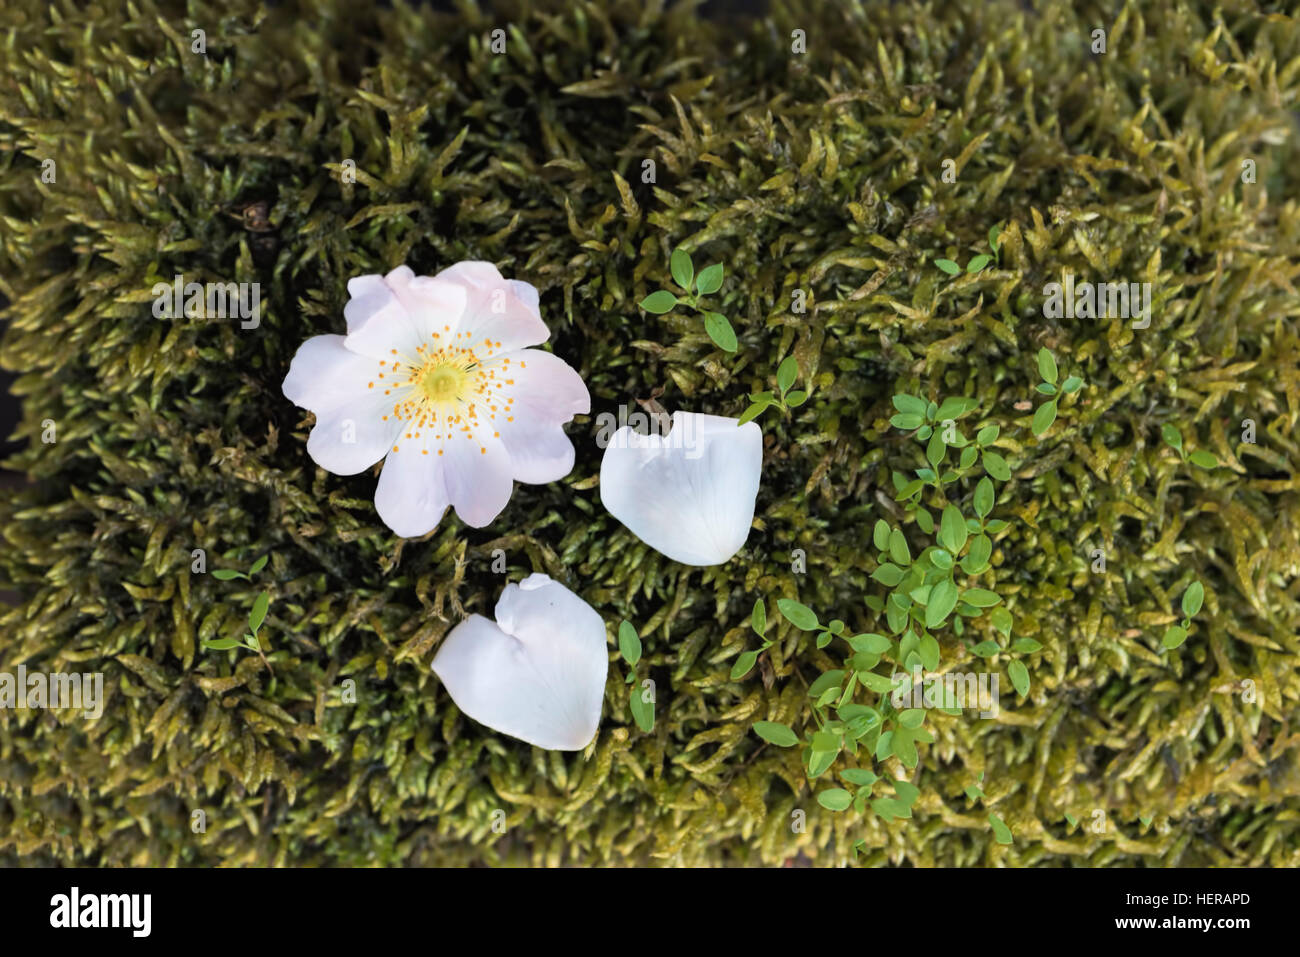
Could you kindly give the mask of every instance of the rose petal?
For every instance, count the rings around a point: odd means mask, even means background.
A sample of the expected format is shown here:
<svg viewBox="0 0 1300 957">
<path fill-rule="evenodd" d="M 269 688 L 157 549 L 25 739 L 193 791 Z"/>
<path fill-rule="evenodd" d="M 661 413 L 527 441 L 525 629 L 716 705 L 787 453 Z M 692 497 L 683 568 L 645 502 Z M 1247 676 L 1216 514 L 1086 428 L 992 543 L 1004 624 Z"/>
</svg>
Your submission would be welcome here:
<svg viewBox="0 0 1300 957">
<path fill-rule="evenodd" d="M 458 333 L 457 344 L 474 350 L 483 358 L 493 355 L 497 356 L 545 342 L 549 336 L 549 330 L 540 317 L 536 290 L 517 280 L 506 281 L 492 263 L 469 261 L 455 264 L 439 273 L 434 279 L 459 284 L 466 290 L 467 299 Z"/>
<path fill-rule="evenodd" d="M 600 498 L 608 511 L 644 542 L 675 561 L 700 567 L 726 562 L 743 546 L 752 523 L 762 464 L 762 433 L 752 421 L 738 428 L 736 419 L 677 411 L 672 416 L 672 427 L 667 436 L 641 436 L 625 425 L 612 436 L 601 463 Z"/>
<path fill-rule="evenodd" d="M 457 515 L 465 524 L 478 528 L 486 526 L 499 515 L 509 501 L 513 488 L 511 459 L 503 443 L 481 426 L 472 426 L 468 433 L 458 430 L 443 443 L 444 474 L 447 493 Z"/>
<path fill-rule="evenodd" d="M 403 537 L 420 537 L 431 531 L 438 525 L 450 503 L 446 488 L 442 457 L 437 455 L 437 449 L 431 446 L 427 431 L 418 438 L 407 439 L 404 434 L 395 441 L 397 451 L 390 451 L 384 463 L 375 492 L 375 507 L 382 520 L 396 534 Z"/>
<path fill-rule="evenodd" d="M 368 383 L 376 381 L 379 367 L 376 361 L 345 348 L 343 335 L 322 335 L 307 340 L 296 352 L 282 386 L 285 396 L 298 405 L 315 413 L 317 421 L 309 436 L 307 451 L 317 464 L 336 475 L 353 475 L 365 470 L 384 457 L 401 425 L 391 417 L 386 423 L 382 417 L 391 407 L 391 398 L 383 396 L 381 390 L 369 388 Z"/>
<path fill-rule="evenodd" d="M 552 750 L 581 750 L 592 741 L 598 729 L 608 665 L 605 625 L 594 609 L 568 589 L 544 575 L 534 573 L 518 585 L 507 585 L 496 606 L 496 622 L 475 614 L 451 630 L 431 664 L 459 709 L 477 722 L 539 747 Z"/>
<path fill-rule="evenodd" d="M 490 419 L 510 454 L 515 480 L 532 484 L 542 484 L 561 479 L 572 470 L 575 455 L 573 446 L 561 425 L 590 410 L 590 396 L 579 374 L 559 357 L 543 351 L 530 349 L 517 351 L 485 363 L 500 384 L 492 395 L 500 400 Z M 505 399 L 515 400 L 507 408 Z"/>
</svg>

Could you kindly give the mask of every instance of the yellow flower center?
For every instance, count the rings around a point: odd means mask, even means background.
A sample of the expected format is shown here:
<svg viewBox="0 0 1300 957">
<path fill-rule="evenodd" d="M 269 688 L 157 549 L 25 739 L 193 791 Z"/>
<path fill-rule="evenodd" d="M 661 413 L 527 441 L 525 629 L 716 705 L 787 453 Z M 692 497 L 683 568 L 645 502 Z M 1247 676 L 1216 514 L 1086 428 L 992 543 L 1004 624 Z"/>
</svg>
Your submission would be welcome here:
<svg viewBox="0 0 1300 957">
<path fill-rule="evenodd" d="M 394 359 L 379 362 L 383 370 L 369 387 L 382 389 L 395 400 L 390 414 L 382 416 L 385 421 L 394 415 L 405 423 L 400 437 L 419 441 L 428 430 L 431 441 L 426 442 L 442 456 L 445 442 L 459 436 L 473 441 L 486 454 L 480 433 L 489 429 L 495 439 L 500 437 L 500 420 L 514 422 L 512 362 L 522 369 L 527 363 L 507 357 L 491 359 L 503 346 L 489 339 L 473 345 L 455 345 L 455 340 L 471 340 L 470 332 L 451 334 L 449 326 L 444 326 L 444 333 L 434 333 L 430 341 L 417 347 L 415 356 L 399 356 L 396 350 L 390 350 Z"/>
<path fill-rule="evenodd" d="M 455 401 L 463 396 L 470 381 L 472 369 L 459 367 L 455 364 L 440 364 L 429 367 L 420 375 L 419 386 L 425 396 L 433 403 L 443 403 Z"/>
</svg>

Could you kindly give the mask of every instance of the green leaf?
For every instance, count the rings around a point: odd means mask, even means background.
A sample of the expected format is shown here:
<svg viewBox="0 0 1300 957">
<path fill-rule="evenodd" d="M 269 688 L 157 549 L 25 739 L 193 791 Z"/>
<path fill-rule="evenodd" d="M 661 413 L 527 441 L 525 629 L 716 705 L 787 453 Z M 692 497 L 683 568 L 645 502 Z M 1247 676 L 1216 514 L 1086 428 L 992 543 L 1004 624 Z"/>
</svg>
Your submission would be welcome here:
<svg viewBox="0 0 1300 957">
<path fill-rule="evenodd" d="M 809 608 L 795 600 L 783 598 L 776 602 L 783 617 L 802 631 L 811 631 L 819 628 L 820 624 L 816 615 Z"/>
<path fill-rule="evenodd" d="M 780 391 L 784 394 L 795 381 L 798 371 L 797 362 L 794 356 L 789 356 L 781 362 L 777 372 L 777 384 Z"/>
<path fill-rule="evenodd" d="M 867 769 L 851 768 L 840 772 L 841 776 L 848 782 L 861 787 L 871 787 L 879 778 L 875 773 Z"/>
<path fill-rule="evenodd" d="M 994 490 L 992 482 L 988 477 L 984 477 L 978 482 L 973 499 L 973 504 L 976 514 L 982 519 L 990 513 L 994 503 Z"/>
<path fill-rule="evenodd" d="M 1055 386 L 1049 383 L 1043 382 L 1038 384 L 1036 388 L 1039 393 L 1042 394 L 1051 396 L 1056 394 L 1057 390 Z"/>
<path fill-rule="evenodd" d="M 738 425 L 742 425 L 754 419 L 764 411 L 770 404 L 768 401 L 752 403 L 738 419 Z"/>
<path fill-rule="evenodd" d="M 262 570 L 266 565 L 270 555 L 264 555 L 255 561 L 248 572 L 250 576 L 255 574 Z"/>
<path fill-rule="evenodd" d="M 629 666 L 635 666 L 639 661 L 642 655 L 642 644 L 635 628 L 630 622 L 624 620 L 620 623 L 618 635 L 618 644 L 621 655 Z"/>
<path fill-rule="evenodd" d="M 648 733 L 653 730 L 654 722 L 654 701 L 645 699 L 644 690 L 634 685 L 631 690 L 629 702 L 630 710 L 636 724 L 643 732 Z"/>
<path fill-rule="evenodd" d="M 1013 651 L 1023 654 L 1032 654 L 1041 650 L 1043 646 L 1040 642 L 1030 638 L 1023 637 L 1016 640 L 1011 646 Z"/>
<path fill-rule="evenodd" d="M 994 478 L 1001 481 L 1008 481 L 1011 477 L 1011 471 L 1004 458 L 998 453 L 991 451 L 985 451 L 982 455 L 982 464 L 986 471 Z"/>
<path fill-rule="evenodd" d="M 958 589 L 951 579 L 945 578 L 936 584 L 931 591 L 925 613 L 926 628 L 936 628 L 944 622 L 956 606 L 958 598 Z"/>
<path fill-rule="evenodd" d="M 223 569 L 212 570 L 213 577 L 219 580 L 224 581 L 232 580 L 238 578 L 247 578 L 241 573 L 233 570 Z"/>
<path fill-rule="evenodd" d="M 978 657 L 986 658 L 991 657 L 1001 651 L 1000 646 L 994 641 L 990 640 L 986 640 L 974 646 L 970 651 Z"/>
<path fill-rule="evenodd" d="M 765 638 L 766 622 L 766 617 L 765 604 L 761 598 L 756 600 L 751 615 L 751 627 L 760 638 Z"/>
<path fill-rule="evenodd" d="M 1162 646 L 1166 649 L 1175 649 L 1182 645 L 1186 639 L 1188 634 L 1187 630 L 1180 626 L 1175 625 L 1169 627 L 1162 639 Z"/>
<path fill-rule="evenodd" d="M 961 563 L 962 568 L 968 575 L 977 575 L 986 570 L 988 566 L 992 548 L 991 540 L 986 536 L 981 534 L 974 537 L 971 541 L 969 551 Z"/>
<path fill-rule="evenodd" d="M 1198 450 L 1191 453 L 1188 458 L 1189 463 L 1204 469 L 1211 469 L 1219 466 L 1219 462 L 1216 456 L 1209 452 L 1202 450 Z"/>
<path fill-rule="evenodd" d="M 1056 418 L 1057 410 L 1057 404 L 1055 400 L 1045 403 L 1036 410 L 1033 417 L 1031 429 L 1035 435 L 1042 435 L 1050 428 Z"/>
<path fill-rule="evenodd" d="M 990 227 L 988 234 L 989 246 L 996 253 L 998 249 L 999 226 L 996 224 Z"/>
<path fill-rule="evenodd" d="M 872 800 L 871 807 L 880 816 L 887 819 L 894 818 L 911 818 L 911 808 L 896 798 L 881 797 Z"/>
<path fill-rule="evenodd" d="M 981 428 L 977 434 L 976 439 L 979 446 L 984 447 L 991 445 L 996 440 L 1000 433 L 1000 427 L 995 424 Z"/>
<path fill-rule="evenodd" d="M 257 637 L 251 634 L 246 634 L 244 637 L 245 646 L 254 651 L 260 651 L 260 646 Z"/>
<path fill-rule="evenodd" d="M 845 671 L 841 669 L 835 669 L 822 674 L 808 687 L 808 697 L 819 698 L 826 690 L 840 687 L 843 682 Z"/>
<path fill-rule="evenodd" d="M 226 650 L 241 646 L 242 642 L 240 640 L 232 638 L 220 638 L 203 642 L 203 648 L 210 650 Z"/>
<path fill-rule="evenodd" d="M 1041 348 L 1037 355 L 1037 362 L 1040 375 L 1045 382 L 1055 385 L 1058 380 L 1058 368 L 1053 354 L 1047 348 Z"/>
<path fill-rule="evenodd" d="M 859 672 L 859 681 L 866 687 L 872 691 L 878 693 L 890 693 L 893 689 L 893 682 L 888 677 L 871 672 Z"/>
<path fill-rule="evenodd" d="M 1063 383 L 1061 390 L 1064 395 L 1069 395 L 1079 390 L 1083 384 L 1083 380 L 1076 376 L 1070 376 Z"/>
<path fill-rule="evenodd" d="M 970 785 L 964 789 L 967 797 L 973 801 L 984 797 L 984 793 L 981 788 L 975 785 Z"/>
<path fill-rule="evenodd" d="M 866 653 L 880 655 L 888 651 L 891 646 L 891 641 L 886 636 L 874 633 L 864 633 L 846 639 L 855 652 Z"/>
<path fill-rule="evenodd" d="M 1005 607 L 998 605 L 990 614 L 990 621 L 994 628 L 1006 637 L 1009 637 L 1013 626 L 1013 620 L 1009 611 Z"/>
<path fill-rule="evenodd" d="M 641 301 L 640 307 L 646 311 L 655 314 L 665 314 L 672 310 L 678 303 L 677 299 L 672 293 L 665 290 L 659 290 L 648 295 Z"/>
<path fill-rule="evenodd" d="M 995 592 L 978 588 L 973 588 L 962 591 L 961 600 L 977 608 L 991 607 L 999 603 L 1001 599 Z"/>
<path fill-rule="evenodd" d="M 917 415 L 924 419 L 927 406 L 926 401 L 910 394 L 898 394 L 893 396 L 892 403 L 898 412 Z"/>
<path fill-rule="evenodd" d="M 903 571 L 891 563 L 883 563 L 871 574 L 871 578 L 881 584 L 891 588 L 899 584 L 903 578 Z"/>
<path fill-rule="evenodd" d="M 792 747 L 798 743 L 798 738 L 789 727 L 781 723 L 765 721 L 754 722 L 753 729 L 763 740 L 780 747 Z"/>
<path fill-rule="evenodd" d="M 899 715 L 899 721 L 902 726 L 906 728 L 914 729 L 918 727 L 923 723 L 925 715 L 924 709 L 917 708 L 903 710 Z"/>
<path fill-rule="evenodd" d="M 255 600 L 248 619 L 251 630 L 255 636 L 266 617 L 269 605 L 269 593 L 263 591 Z"/>
<path fill-rule="evenodd" d="M 943 510 L 938 538 L 940 544 L 952 554 L 957 555 L 965 545 L 968 538 L 968 532 L 964 519 L 956 506 L 949 504 Z"/>
<path fill-rule="evenodd" d="M 900 800 L 909 807 L 913 805 L 919 796 L 920 793 L 919 788 L 907 781 L 895 780 L 893 784 L 895 792 Z"/>
<path fill-rule="evenodd" d="M 937 640 L 927 633 L 922 635 L 917 649 L 922 661 L 923 667 L 930 672 L 938 668 L 940 657 L 940 650 Z"/>
<path fill-rule="evenodd" d="M 1190 618 L 1196 615 L 1202 606 L 1204 595 L 1204 586 L 1198 581 L 1193 581 L 1182 595 L 1181 607 L 1185 617 Z"/>
<path fill-rule="evenodd" d="M 722 284 L 724 276 L 724 268 L 722 264 L 713 264 L 701 270 L 696 281 L 696 288 L 701 295 L 709 295 L 719 290 Z"/>
<path fill-rule="evenodd" d="M 936 567 L 942 570 L 947 570 L 953 568 L 953 557 L 946 549 L 936 548 L 929 553 L 930 560 Z"/>
<path fill-rule="evenodd" d="M 889 553 L 891 558 L 895 563 L 905 566 L 911 564 L 911 554 L 905 537 L 900 529 L 895 528 L 890 531 L 889 542 Z"/>
<path fill-rule="evenodd" d="M 831 811 L 842 811 L 847 809 L 852 802 L 852 795 L 846 790 L 839 788 L 821 790 L 817 795 L 818 804 Z"/>
<path fill-rule="evenodd" d="M 710 338 L 718 347 L 727 352 L 736 352 L 738 343 L 733 328 L 725 316 L 716 312 L 706 312 L 704 318 L 705 329 Z"/>
<path fill-rule="evenodd" d="M 954 261 L 947 259 L 935 259 L 934 264 L 944 272 L 950 275 L 958 275 L 961 271 L 961 267 Z"/>
<path fill-rule="evenodd" d="M 910 729 L 900 729 L 895 730 L 892 742 L 893 753 L 902 762 L 904 766 L 910 769 L 916 767 L 918 756 L 913 736 Z"/>
<path fill-rule="evenodd" d="M 951 397 L 944 400 L 935 413 L 934 420 L 941 423 L 949 419 L 957 419 L 978 408 L 979 404 L 978 400 L 967 397 Z"/>
<path fill-rule="evenodd" d="M 914 517 L 916 522 L 923 532 L 928 535 L 934 533 L 934 520 L 928 510 L 918 507 L 915 512 Z"/>
<path fill-rule="evenodd" d="M 966 272 L 971 275 L 980 271 L 992 261 L 993 257 L 987 254 L 981 254 L 971 259 L 966 268 Z"/>
<path fill-rule="evenodd" d="M 1013 843 L 1013 837 L 1012 833 L 1005 823 L 994 813 L 990 812 L 988 818 L 991 824 L 996 842 L 1003 845 L 1009 845 Z"/>
<path fill-rule="evenodd" d="M 670 269 L 674 280 L 688 295 L 691 291 L 691 285 L 694 274 L 693 264 L 690 255 L 682 248 L 673 249 L 670 259 Z"/>
<path fill-rule="evenodd" d="M 1170 446 L 1180 452 L 1182 451 L 1183 439 L 1181 432 L 1175 425 L 1167 423 L 1161 426 L 1161 432 L 1163 440 Z"/>
<path fill-rule="evenodd" d="M 806 401 L 807 393 L 802 390 L 792 390 L 785 397 L 786 405 L 792 408 L 800 406 Z"/>
<path fill-rule="evenodd" d="M 1008 665 L 1008 674 L 1017 692 L 1022 696 L 1027 696 L 1030 688 L 1030 678 L 1026 667 L 1020 660 L 1012 660 Z"/>
<path fill-rule="evenodd" d="M 882 519 L 878 519 L 873 529 L 873 543 L 878 551 L 886 551 L 889 547 L 891 535 L 891 529 L 888 523 Z"/>
<path fill-rule="evenodd" d="M 909 431 L 917 429 L 924 423 L 924 419 L 919 415 L 912 413 L 898 413 L 891 417 L 890 424 L 901 430 Z"/>
</svg>

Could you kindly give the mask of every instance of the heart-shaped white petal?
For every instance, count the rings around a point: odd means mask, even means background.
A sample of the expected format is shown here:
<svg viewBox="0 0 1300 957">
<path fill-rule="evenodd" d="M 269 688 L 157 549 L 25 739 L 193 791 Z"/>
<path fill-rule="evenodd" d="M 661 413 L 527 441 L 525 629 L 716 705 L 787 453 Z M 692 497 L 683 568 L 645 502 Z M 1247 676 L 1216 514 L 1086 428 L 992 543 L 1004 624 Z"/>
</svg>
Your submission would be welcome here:
<svg viewBox="0 0 1300 957">
<path fill-rule="evenodd" d="M 536 573 L 504 589 L 495 608 L 496 622 L 476 614 L 455 627 L 443 642 L 431 665 L 462 712 L 492 729 L 548 750 L 580 750 L 593 740 L 599 723 L 608 663 L 605 626 L 600 616 L 576 594 L 543 574 Z"/>
<path fill-rule="evenodd" d="M 738 419 L 678 411 L 672 414 L 672 425 L 667 435 L 641 435 L 626 425 L 612 436 L 603 456 L 600 477 L 600 498 L 608 511 L 644 542 L 675 561 L 694 566 L 717 565 L 729 560 L 743 546 L 752 523 L 762 464 L 762 432 L 753 421 L 737 427 Z"/>
</svg>

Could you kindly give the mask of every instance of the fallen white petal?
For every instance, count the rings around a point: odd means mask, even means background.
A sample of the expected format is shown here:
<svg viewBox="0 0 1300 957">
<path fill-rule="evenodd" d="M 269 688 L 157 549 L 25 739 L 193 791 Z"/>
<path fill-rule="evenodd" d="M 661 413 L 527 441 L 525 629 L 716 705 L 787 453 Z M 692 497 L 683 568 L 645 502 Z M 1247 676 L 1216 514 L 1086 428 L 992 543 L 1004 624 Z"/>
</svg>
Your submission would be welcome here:
<svg viewBox="0 0 1300 957">
<path fill-rule="evenodd" d="M 642 435 L 625 426 L 612 436 L 603 456 L 600 477 L 600 498 L 608 511 L 644 542 L 675 561 L 694 566 L 717 565 L 729 560 L 743 546 L 752 523 L 762 464 L 762 432 L 753 421 L 737 427 L 737 419 L 678 411 L 672 414 L 672 426 L 667 435 Z"/>
<path fill-rule="evenodd" d="M 457 626 L 445 638 L 431 665 L 459 709 L 471 718 L 499 732 L 548 750 L 580 750 L 592 741 L 598 728 L 608 665 L 605 625 L 599 615 L 576 594 L 543 574 L 531 574 L 519 584 L 507 584 L 495 608 L 496 621 L 474 614 Z"/>
</svg>

